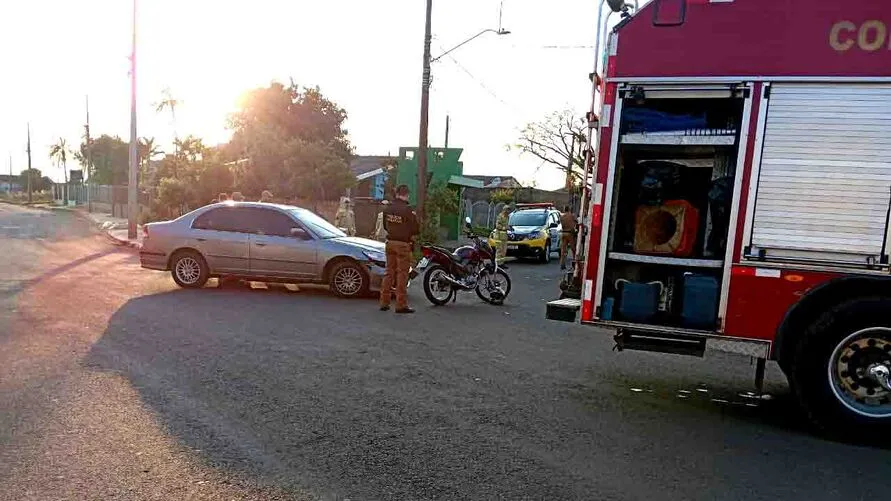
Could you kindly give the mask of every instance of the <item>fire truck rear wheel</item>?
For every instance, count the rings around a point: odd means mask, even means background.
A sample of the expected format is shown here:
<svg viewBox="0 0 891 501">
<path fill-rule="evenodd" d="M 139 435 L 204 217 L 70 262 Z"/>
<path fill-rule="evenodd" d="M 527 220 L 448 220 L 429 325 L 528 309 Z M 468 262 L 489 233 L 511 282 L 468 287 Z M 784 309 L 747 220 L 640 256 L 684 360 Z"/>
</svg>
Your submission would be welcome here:
<svg viewBox="0 0 891 501">
<path fill-rule="evenodd" d="M 891 308 L 891 297 L 869 297 L 846 301 L 819 316 L 805 331 L 796 345 L 789 368 L 789 379 L 797 400 L 812 423 L 827 434 L 842 440 L 873 444 L 891 442 L 891 393 L 874 375 L 885 371 L 882 367 L 891 369 L 891 318 L 887 313 Z"/>
</svg>

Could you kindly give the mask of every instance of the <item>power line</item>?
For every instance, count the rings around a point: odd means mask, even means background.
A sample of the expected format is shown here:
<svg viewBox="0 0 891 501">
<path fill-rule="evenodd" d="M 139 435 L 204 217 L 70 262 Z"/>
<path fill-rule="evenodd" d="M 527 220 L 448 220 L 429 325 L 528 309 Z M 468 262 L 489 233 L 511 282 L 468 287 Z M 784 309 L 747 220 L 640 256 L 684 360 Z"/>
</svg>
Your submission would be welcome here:
<svg viewBox="0 0 891 501">
<path fill-rule="evenodd" d="M 492 97 L 499 102 L 518 114 L 520 112 L 512 105 L 504 100 L 480 79 L 472 73 L 452 56 L 449 53 L 446 57 L 469 77 L 473 80 Z"/>
<path fill-rule="evenodd" d="M 547 45 L 539 47 L 542 49 L 558 49 L 562 50 L 571 49 L 569 50 L 576 49 L 593 49 L 596 47 L 592 45 Z"/>
</svg>

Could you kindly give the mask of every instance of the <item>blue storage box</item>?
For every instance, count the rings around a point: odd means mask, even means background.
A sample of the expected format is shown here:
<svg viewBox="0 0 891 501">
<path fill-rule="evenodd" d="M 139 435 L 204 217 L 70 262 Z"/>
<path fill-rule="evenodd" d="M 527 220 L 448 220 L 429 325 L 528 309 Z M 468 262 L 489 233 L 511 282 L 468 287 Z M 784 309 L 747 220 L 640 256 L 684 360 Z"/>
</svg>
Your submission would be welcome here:
<svg viewBox="0 0 891 501">
<path fill-rule="evenodd" d="M 652 321 L 657 314 L 659 302 L 663 287 L 660 282 L 638 283 L 623 280 L 619 280 L 616 285 L 618 294 L 617 314 L 620 320 L 643 323 Z"/>
<path fill-rule="evenodd" d="M 691 274 L 685 274 L 683 282 L 681 319 L 683 326 L 689 328 L 715 330 L 717 322 L 717 313 L 720 290 L 718 281 L 715 277 Z"/>
</svg>

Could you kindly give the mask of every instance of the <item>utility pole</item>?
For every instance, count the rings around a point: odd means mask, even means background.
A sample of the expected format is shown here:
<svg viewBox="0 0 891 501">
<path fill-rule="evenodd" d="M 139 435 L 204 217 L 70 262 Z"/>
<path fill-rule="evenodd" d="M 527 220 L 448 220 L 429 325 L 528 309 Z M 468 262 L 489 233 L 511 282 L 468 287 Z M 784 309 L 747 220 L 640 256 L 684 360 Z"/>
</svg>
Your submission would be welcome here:
<svg viewBox="0 0 891 501">
<path fill-rule="evenodd" d="M 133 0 L 132 50 L 130 59 L 131 63 L 131 113 L 129 159 L 128 200 L 128 239 L 135 240 L 137 236 L 137 222 L 138 210 L 137 189 L 138 167 L 137 138 L 136 88 L 136 40 L 137 0 Z"/>
<path fill-rule="evenodd" d="M 8 188 L 8 192 L 11 196 L 12 190 L 13 175 L 12 158 L 12 154 L 10 151 L 9 156 L 9 174 L 10 176 Z"/>
<path fill-rule="evenodd" d="M 87 160 L 86 170 L 87 172 L 87 182 L 86 184 L 87 192 L 88 212 L 92 212 L 92 200 L 91 196 L 92 176 L 92 148 L 90 130 L 89 107 L 89 98 L 87 94 L 86 99 L 86 116 L 85 133 Z"/>
<path fill-rule="evenodd" d="M 444 148 L 448 148 L 449 134 L 450 122 L 450 118 L 448 114 L 446 117 L 445 133 L 445 137 Z"/>
<path fill-rule="evenodd" d="M 428 154 L 428 123 L 431 76 L 431 34 L 432 0 L 426 0 L 426 17 L 423 62 L 420 123 L 418 157 L 417 182 L 417 206 L 416 211 L 420 220 L 423 222 L 424 216 L 424 207 L 426 199 L 426 189 Z"/>
<path fill-rule="evenodd" d="M 32 203 L 32 184 L 31 180 L 32 176 L 31 150 L 30 129 L 30 125 L 28 122 L 27 137 L 27 144 L 28 170 L 26 177 L 27 181 L 28 203 Z"/>
</svg>

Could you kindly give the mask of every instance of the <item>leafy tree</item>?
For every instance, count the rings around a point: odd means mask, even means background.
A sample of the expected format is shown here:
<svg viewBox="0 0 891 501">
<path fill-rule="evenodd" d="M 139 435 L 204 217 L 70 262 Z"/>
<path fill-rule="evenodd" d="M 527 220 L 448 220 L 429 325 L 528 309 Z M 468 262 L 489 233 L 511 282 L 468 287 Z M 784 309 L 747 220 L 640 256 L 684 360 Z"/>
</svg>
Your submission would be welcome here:
<svg viewBox="0 0 891 501">
<path fill-rule="evenodd" d="M 202 140 L 192 135 L 189 135 L 181 140 L 175 140 L 176 149 L 178 158 L 192 162 L 200 160 L 207 149 Z"/>
<path fill-rule="evenodd" d="M 168 109 L 171 114 L 171 121 L 173 128 L 175 149 L 177 146 L 178 137 L 176 129 L 176 109 L 181 105 L 181 101 L 174 97 L 169 87 L 162 90 L 162 98 L 156 105 L 156 113 L 161 113 Z"/>
<path fill-rule="evenodd" d="M 91 139 L 92 146 L 93 166 L 92 171 L 88 173 L 88 177 L 96 184 L 126 184 L 128 179 L 129 159 L 129 144 L 116 136 L 101 135 L 100 137 Z M 80 144 L 79 151 L 75 152 L 75 157 L 87 170 L 88 149 L 85 141 Z"/>
<path fill-rule="evenodd" d="M 156 203 L 167 212 L 167 217 L 172 217 L 181 213 L 182 209 L 186 202 L 191 196 L 189 185 L 183 179 L 167 178 L 163 178 L 159 183 L 157 192 L 158 194 Z"/>
<path fill-rule="evenodd" d="M 27 190 L 28 184 L 28 179 L 30 176 L 31 184 L 31 188 L 32 192 L 50 190 L 53 184 L 52 180 L 48 177 L 42 176 L 41 170 L 34 168 L 31 169 L 27 169 L 21 172 L 19 176 L 19 182 L 23 190 Z"/>
<path fill-rule="evenodd" d="M 67 142 L 64 138 L 59 138 L 58 142 L 50 147 L 49 155 L 52 161 L 58 165 L 62 165 L 65 183 L 65 188 L 63 191 L 63 201 L 67 206 L 68 198 L 67 188 L 68 182 L 67 161 L 69 152 Z"/>
<path fill-rule="evenodd" d="M 138 140 L 138 146 L 137 146 L 140 165 L 144 167 L 150 161 L 154 158 L 163 153 L 163 152 L 155 143 L 155 137 L 143 137 Z"/>
<path fill-rule="evenodd" d="M 236 172 L 236 183 L 242 192 L 258 193 L 265 189 L 287 196 L 309 196 L 315 200 L 336 198 L 355 181 L 348 167 L 352 151 L 344 125 L 347 115 L 345 111 L 322 95 L 318 88 L 301 88 L 292 82 L 288 87 L 275 81 L 269 87 L 254 89 L 244 96 L 240 110 L 230 117 L 229 124 L 234 136 L 226 149 L 228 161 L 245 159 L 249 161 L 240 165 Z"/>
<path fill-rule="evenodd" d="M 155 144 L 155 138 L 144 137 L 139 139 L 137 148 L 139 161 L 139 185 L 144 186 L 147 180 L 154 178 L 150 171 L 150 164 L 151 160 L 164 152 Z"/>
<path fill-rule="evenodd" d="M 584 164 L 584 157 L 587 125 L 583 119 L 579 118 L 570 110 L 552 113 L 540 121 L 527 124 L 521 133 L 518 143 L 511 147 L 524 154 L 528 154 L 556 167 L 566 173 L 568 178 L 573 177 L 581 178 L 582 174 L 581 170 Z"/>
</svg>

